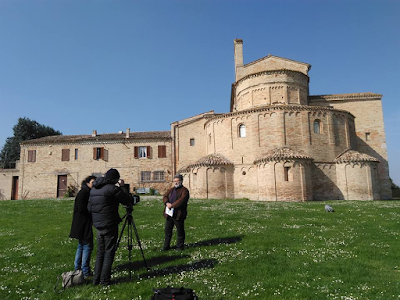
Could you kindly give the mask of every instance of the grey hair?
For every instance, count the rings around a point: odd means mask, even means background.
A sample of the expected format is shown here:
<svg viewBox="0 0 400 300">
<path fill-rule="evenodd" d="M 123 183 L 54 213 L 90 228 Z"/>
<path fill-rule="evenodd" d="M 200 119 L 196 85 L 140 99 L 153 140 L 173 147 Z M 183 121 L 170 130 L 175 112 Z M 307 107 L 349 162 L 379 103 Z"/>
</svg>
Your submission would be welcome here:
<svg viewBox="0 0 400 300">
<path fill-rule="evenodd" d="M 177 178 L 181 181 L 183 181 L 183 176 L 181 174 L 177 174 L 173 177 L 176 178 Z"/>
</svg>

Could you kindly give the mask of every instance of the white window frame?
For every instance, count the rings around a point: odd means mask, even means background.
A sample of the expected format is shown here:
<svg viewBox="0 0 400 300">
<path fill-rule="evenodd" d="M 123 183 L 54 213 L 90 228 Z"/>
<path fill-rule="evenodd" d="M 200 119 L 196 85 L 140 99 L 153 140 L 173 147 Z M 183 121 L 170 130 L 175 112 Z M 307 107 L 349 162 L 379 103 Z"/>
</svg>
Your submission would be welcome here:
<svg viewBox="0 0 400 300">
<path fill-rule="evenodd" d="M 147 158 L 147 146 L 139 146 L 139 150 L 138 148 L 139 154 L 138 152 L 139 158 Z"/>
<path fill-rule="evenodd" d="M 245 124 L 240 124 L 238 127 L 238 134 L 240 138 L 245 138 L 246 136 L 246 128 Z"/>
</svg>

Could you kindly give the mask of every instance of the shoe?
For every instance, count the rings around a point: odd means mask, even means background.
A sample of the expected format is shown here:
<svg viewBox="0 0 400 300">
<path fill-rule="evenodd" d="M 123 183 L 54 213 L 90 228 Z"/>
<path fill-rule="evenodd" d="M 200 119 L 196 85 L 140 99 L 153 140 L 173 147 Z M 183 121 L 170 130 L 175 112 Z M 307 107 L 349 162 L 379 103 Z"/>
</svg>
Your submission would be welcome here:
<svg viewBox="0 0 400 300">
<path fill-rule="evenodd" d="M 162 248 L 160 251 L 162 252 L 170 250 L 170 248 Z"/>
<path fill-rule="evenodd" d="M 84 274 L 83 276 L 85 280 L 93 280 L 93 274 L 90 270 L 88 274 Z"/>
<path fill-rule="evenodd" d="M 100 286 L 101 285 L 104 287 L 112 285 L 111 284 L 111 282 L 110 281 L 106 281 L 104 282 L 100 282 Z"/>
</svg>

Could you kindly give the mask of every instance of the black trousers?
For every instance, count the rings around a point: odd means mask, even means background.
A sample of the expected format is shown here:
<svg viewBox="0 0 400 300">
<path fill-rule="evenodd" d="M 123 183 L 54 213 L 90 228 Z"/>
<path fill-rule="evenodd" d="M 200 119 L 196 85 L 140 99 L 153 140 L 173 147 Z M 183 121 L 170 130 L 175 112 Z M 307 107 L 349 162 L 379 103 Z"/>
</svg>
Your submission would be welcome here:
<svg viewBox="0 0 400 300">
<path fill-rule="evenodd" d="M 116 250 L 116 246 L 118 235 L 118 225 L 110 227 L 101 229 L 97 229 L 97 253 L 95 267 L 95 272 L 93 282 L 95 284 L 101 283 L 102 284 L 109 284 L 111 277 L 111 270 Z"/>
<path fill-rule="evenodd" d="M 176 226 L 177 232 L 177 241 L 176 248 L 179 249 L 183 249 L 184 247 L 185 236 L 184 221 L 186 220 L 175 220 L 169 216 L 166 218 L 165 229 L 165 237 L 163 249 L 169 249 L 174 225 Z"/>
</svg>

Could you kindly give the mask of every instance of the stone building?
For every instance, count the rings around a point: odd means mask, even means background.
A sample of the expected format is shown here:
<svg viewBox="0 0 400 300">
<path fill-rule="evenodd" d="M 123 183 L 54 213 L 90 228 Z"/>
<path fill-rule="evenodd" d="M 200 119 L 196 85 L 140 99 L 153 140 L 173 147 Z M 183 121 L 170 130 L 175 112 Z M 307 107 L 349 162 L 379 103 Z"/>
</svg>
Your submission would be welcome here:
<svg viewBox="0 0 400 300">
<path fill-rule="evenodd" d="M 117 168 L 121 176 L 129 186 L 131 191 L 135 188 L 151 188 L 162 191 L 169 187 L 172 180 L 171 141 L 170 131 L 148 132 L 131 132 L 128 128 L 127 131 L 114 134 L 98 134 L 95 129 L 91 135 L 51 136 L 22 142 L 19 169 L 19 199 L 64 197 L 67 192 L 79 190 L 81 182 L 87 175 L 103 176 L 108 169 Z"/>
<path fill-rule="evenodd" d="M 184 175 L 185 184 L 190 190 L 192 198 L 246 198 L 265 201 L 296 201 L 342 199 L 357 200 L 390 199 L 391 195 L 381 100 L 382 95 L 371 93 L 325 95 L 309 96 L 309 72 L 311 65 L 271 55 L 243 65 L 243 40 L 235 39 L 234 44 L 235 70 L 235 81 L 232 85 L 229 113 L 217 114 L 211 111 L 172 123 L 170 131 L 109 134 L 86 136 L 57 136 L 22 142 L 19 168 L 10 175 L 4 175 L 13 194 L 17 186 L 19 198 L 38 198 L 62 196 L 69 184 L 76 186 L 88 174 L 102 174 L 112 166 L 119 169 L 123 178 L 133 187 L 153 187 L 162 192 L 171 184 L 173 174 L 178 172 Z M 6 182 L 0 180 L 0 187 Z"/>
<path fill-rule="evenodd" d="M 234 45 L 236 80 L 232 86 L 230 112 L 223 114 L 206 113 L 193 118 L 173 123 L 172 128 L 179 172 L 183 173 L 193 196 L 201 198 L 246 198 L 269 201 L 292 200 L 297 201 L 335 199 L 391 199 L 391 194 L 381 100 L 382 95 L 369 93 L 309 96 L 309 64 L 270 55 L 245 65 L 243 63 L 243 40 L 236 39 Z"/>
</svg>

